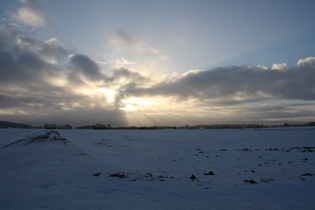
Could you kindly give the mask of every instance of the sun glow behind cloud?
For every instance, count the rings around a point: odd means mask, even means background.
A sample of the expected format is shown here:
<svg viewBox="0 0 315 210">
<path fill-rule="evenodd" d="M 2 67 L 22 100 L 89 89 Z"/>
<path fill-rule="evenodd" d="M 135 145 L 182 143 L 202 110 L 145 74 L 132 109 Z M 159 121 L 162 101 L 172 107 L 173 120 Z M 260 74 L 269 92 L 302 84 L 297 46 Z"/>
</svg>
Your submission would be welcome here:
<svg viewBox="0 0 315 210">
<path fill-rule="evenodd" d="M 127 111 L 144 110 L 149 107 L 149 108 L 155 105 L 155 102 L 151 99 L 147 99 L 132 97 L 130 98 L 124 99 L 121 101 L 123 105 L 124 106 L 120 109 Z"/>
<path fill-rule="evenodd" d="M 96 89 L 96 91 L 102 93 L 106 96 L 107 100 L 107 102 L 112 103 L 115 101 L 115 97 L 117 93 L 115 93 L 117 92 L 111 89 L 106 89 L 100 88 L 102 89 Z"/>
</svg>

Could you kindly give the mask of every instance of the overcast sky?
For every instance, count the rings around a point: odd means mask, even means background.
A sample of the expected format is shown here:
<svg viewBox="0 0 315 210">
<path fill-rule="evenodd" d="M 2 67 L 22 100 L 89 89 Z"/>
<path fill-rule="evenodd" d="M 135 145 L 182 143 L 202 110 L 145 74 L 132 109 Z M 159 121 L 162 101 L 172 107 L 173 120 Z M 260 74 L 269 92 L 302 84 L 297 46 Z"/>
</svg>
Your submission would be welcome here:
<svg viewBox="0 0 315 210">
<path fill-rule="evenodd" d="M 0 72 L 0 120 L 11 121 L 39 125 L 46 123 L 81 125 L 100 123 L 116 126 L 137 125 L 171 125 L 233 123 L 265 123 L 299 121 L 315 121 L 315 2 L 311 0 L 266 0 L 262 1 L 248 0 L 162 0 L 158 1 L 144 0 L 117 0 L 113 1 L 99 0 L 88 1 L 82 0 L 20 0 L 20 1 L 0 1 Z"/>
</svg>

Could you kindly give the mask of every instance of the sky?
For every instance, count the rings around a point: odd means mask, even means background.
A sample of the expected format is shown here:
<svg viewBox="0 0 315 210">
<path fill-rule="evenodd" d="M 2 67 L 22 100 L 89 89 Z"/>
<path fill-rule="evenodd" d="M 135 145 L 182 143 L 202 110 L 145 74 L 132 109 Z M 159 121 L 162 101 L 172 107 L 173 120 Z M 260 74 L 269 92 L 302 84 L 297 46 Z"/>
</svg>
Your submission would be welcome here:
<svg viewBox="0 0 315 210">
<path fill-rule="evenodd" d="M 0 120 L 11 121 L 37 125 L 48 123 L 64 124 L 69 123 L 75 126 L 101 123 L 116 126 L 189 125 L 206 124 L 237 123 L 315 122 L 315 2 L 311 0 L 237 0 L 162 0 L 158 1 L 144 0 L 117 0 L 113 1 L 101 0 L 28 0 L 10 1 L 2 0 L 0 4 Z"/>
</svg>

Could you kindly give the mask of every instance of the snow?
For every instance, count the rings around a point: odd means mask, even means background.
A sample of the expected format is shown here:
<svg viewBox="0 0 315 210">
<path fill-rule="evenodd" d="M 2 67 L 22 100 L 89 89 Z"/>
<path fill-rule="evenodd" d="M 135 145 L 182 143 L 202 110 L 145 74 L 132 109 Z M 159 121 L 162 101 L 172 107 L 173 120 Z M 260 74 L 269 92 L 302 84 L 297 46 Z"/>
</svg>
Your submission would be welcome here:
<svg viewBox="0 0 315 210">
<path fill-rule="evenodd" d="M 270 129 L 182 130 L 46 130 L 24 129 L 0 129 L 0 209 L 315 209 L 315 130 L 311 128 L 284 128 Z M 196 178 L 192 179 L 193 174 Z"/>
</svg>

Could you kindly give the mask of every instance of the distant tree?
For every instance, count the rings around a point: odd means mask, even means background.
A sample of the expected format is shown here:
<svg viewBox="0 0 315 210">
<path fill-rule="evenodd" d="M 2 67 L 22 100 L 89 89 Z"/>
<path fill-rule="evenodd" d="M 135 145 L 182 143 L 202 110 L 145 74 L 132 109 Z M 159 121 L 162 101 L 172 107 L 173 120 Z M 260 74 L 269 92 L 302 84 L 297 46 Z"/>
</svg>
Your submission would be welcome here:
<svg viewBox="0 0 315 210">
<path fill-rule="evenodd" d="M 309 125 L 307 126 L 315 126 L 315 122 L 311 122 L 307 124 Z"/>
</svg>

